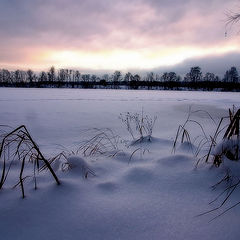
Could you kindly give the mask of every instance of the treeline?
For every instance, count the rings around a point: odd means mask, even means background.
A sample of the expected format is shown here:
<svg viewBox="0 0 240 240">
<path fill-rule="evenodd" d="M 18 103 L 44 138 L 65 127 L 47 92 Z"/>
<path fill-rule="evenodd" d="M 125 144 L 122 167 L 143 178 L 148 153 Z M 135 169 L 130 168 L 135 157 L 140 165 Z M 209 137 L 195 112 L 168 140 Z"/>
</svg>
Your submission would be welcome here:
<svg viewBox="0 0 240 240">
<path fill-rule="evenodd" d="M 137 74 L 133 74 L 129 72 L 124 74 L 120 71 L 116 71 L 112 74 L 105 74 L 101 76 L 98 76 L 94 74 L 81 74 L 78 70 L 62 69 L 56 70 L 53 66 L 47 72 L 43 71 L 39 73 L 36 73 L 31 70 L 23 71 L 21 70 L 11 71 L 4 69 L 0 69 L 0 87 L 27 87 L 50 88 L 102 88 L 125 89 L 153 89 L 176 90 L 206 90 L 211 91 L 215 90 L 222 91 L 240 91 L 240 77 L 236 68 L 237 67 L 232 67 L 227 71 L 222 79 L 213 73 L 208 72 L 204 75 L 199 66 L 191 68 L 189 72 L 183 77 L 179 76 L 174 72 L 166 72 L 162 74 L 156 74 L 152 72 L 147 73 L 144 77 Z"/>
</svg>

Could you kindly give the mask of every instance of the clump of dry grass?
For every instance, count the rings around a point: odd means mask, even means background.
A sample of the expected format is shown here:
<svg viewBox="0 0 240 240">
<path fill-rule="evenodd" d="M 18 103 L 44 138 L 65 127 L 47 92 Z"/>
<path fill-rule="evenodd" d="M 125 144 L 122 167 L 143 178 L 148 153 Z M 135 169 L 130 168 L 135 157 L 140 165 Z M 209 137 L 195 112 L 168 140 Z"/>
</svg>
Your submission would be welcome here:
<svg viewBox="0 0 240 240">
<path fill-rule="evenodd" d="M 188 143 L 193 154 L 197 157 L 202 149 L 205 147 L 210 145 L 211 140 L 207 135 L 205 130 L 202 124 L 194 119 L 194 114 L 199 113 L 199 112 L 203 113 L 215 124 L 216 124 L 214 120 L 208 112 L 202 110 L 192 111 L 191 107 L 190 106 L 186 120 L 182 125 L 179 125 L 177 131 L 173 144 L 172 152 L 175 153 L 176 151 L 177 145 L 180 140 L 181 145 L 185 142 L 187 142 Z M 194 138 L 192 138 L 189 129 L 188 131 L 188 127 L 192 127 L 196 128 L 196 127 L 200 129 L 201 134 Z M 193 144 L 197 145 L 195 149 L 193 149 Z"/>
<path fill-rule="evenodd" d="M 233 166 L 229 167 L 225 166 L 224 165 L 224 161 L 240 161 L 240 135 L 239 131 L 240 113 L 240 109 L 236 110 L 236 109 L 233 105 L 233 110 L 229 109 L 229 116 L 223 117 L 220 120 L 218 124 L 216 124 L 215 120 L 211 117 L 209 113 L 205 112 L 214 123 L 216 127 L 216 129 L 213 135 L 208 137 L 204 129 L 203 125 L 196 121 L 192 119 L 192 115 L 198 111 L 191 111 L 191 107 L 186 120 L 183 125 L 179 125 L 175 138 L 173 145 L 173 152 L 175 152 L 177 144 L 180 140 L 181 144 L 185 141 L 189 142 L 192 147 L 192 142 L 196 143 L 196 139 L 198 139 L 197 150 L 193 151 L 194 155 L 197 156 L 200 152 L 202 153 L 206 151 L 205 155 L 199 157 L 196 166 L 198 166 L 199 162 L 203 160 L 207 163 L 213 164 L 211 166 L 218 167 L 223 166 L 221 169 L 224 170 L 224 176 L 215 184 L 212 187 L 213 190 L 220 186 L 224 185 L 224 189 L 210 204 L 220 201 L 219 206 L 209 211 L 203 213 L 198 216 L 200 216 L 222 209 L 233 193 L 240 185 L 240 174 L 236 174 L 236 171 L 233 172 Z M 202 135 L 192 140 L 188 126 L 191 122 L 192 123 L 200 128 Z M 240 204 L 240 200 L 226 209 L 211 220 L 213 220 Z M 203 147 L 205 147 L 205 151 L 201 151 Z"/>
<path fill-rule="evenodd" d="M 213 164 L 217 167 L 218 167 L 222 164 L 224 157 L 225 157 L 230 160 L 238 161 L 239 159 L 239 144 L 240 140 L 239 129 L 240 109 L 238 109 L 235 113 L 235 109 L 231 110 L 229 108 L 229 115 L 230 116 L 221 118 L 215 133 L 213 137 L 212 136 L 212 141 L 205 161 L 208 162 L 212 154 L 213 160 Z M 227 129 L 222 139 L 221 145 L 220 143 L 217 150 L 214 153 L 212 150 L 217 147 L 218 143 L 217 142 L 217 138 L 218 136 L 226 127 Z M 229 123 L 225 127 L 221 128 L 224 119 L 227 119 L 225 118 L 229 119 Z"/>
<path fill-rule="evenodd" d="M 131 136 L 134 142 L 140 142 L 144 140 L 144 138 L 147 138 L 150 142 L 152 135 L 154 126 L 157 119 L 157 116 L 151 117 L 143 112 L 143 109 L 141 113 L 131 113 L 129 112 L 125 113 L 121 113 L 119 117 L 122 122 L 125 126 L 127 130 Z"/>
<path fill-rule="evenodd" d="M 229 110 L 229 116 L 221 118 L 211 142 L 208 153 L 205 157 L 205 163 L 211 162 L 215 167 L 219 167 L 224 165 L 224 161 L 239 161 L 240 159 L 239 151 L 240 143 L 239 125 L 240 119 L 240 108 L 236 111 L 233 106 L 233 110 Z M 240 175 L 235 173 L 233 166 L 229 167 L 223 166 L 225 173 L 223 177 L 215 184 L 212 187 L 213 190 L 220 186 L 224 185 L 224 189 L 210 204 L 220 201 L 219 206 L 209 211 L 203 213 L 198 216 L 200 216 L 216 211 L 222 208 L 230 198 L 234 192 L 240 185 Z M 240 201 L 227 208 L 211 220 L 211 221 L 217 218 L 230 210 L 238 205 L 240 205 Z M 225 128 L 226 130 L 224 134 L 220 143 L 217 140 L 217 138 L 220 134 Z M 223 126 L 223 119 L 229 119 L 227 126 Z"/>
<path fill-rule="evenodd" d="M 215 212 L 219 210 L 220 213 L 218 214 L 210 220 L 210 222 L 221 216 L 235 207 L 239 205 L 240 205 L 240 201 L 236 202 L 236 203 L 231 205 L 223 210 L 224 211 L 220 211 L 221 210 L 230 198 L 231 196 L 234 192 L 240 185 L 240 180 L 238 176 L 235 176 L 229 168 L 226 168 L 224 176 L 215 184 L 211 187 L 212 189 L 213 190 L 214 190 L 223 185 L 224 185 L 224 188 L 216 198 L 209 203 L 210 204 L 217 203 L 215 202 L 220 202 L 218 206 L 208 211 L 202 213 L 197 216 L 201 216 Z"/>
<path fill-rule="evenodd" d="M 58 169 L 64 172 L 70 171 L 76 168 L 78 168 L 78 173 L 84 177 L 82 178 L 88 178 L 89 175 L 94 176 L 96 176 L 95 172 L 89 167 L 86 161 L 79 156 L 76 152 L 72 151 L 68 151 L 68 152 L 63 151 L 49 160 L 50 164 L 52 165 L 56 164 Z M 46 166 L 43 167 L 46 168 Z"/>
<path fill-rule="evenodd" d="M 73 170 L 76 169 L 78 174 L 82 175 L 83 177 L 83 178 L 87 179 L 89 175 L 94 176 L 96 176 L 95 172 L 91 169 L 85 160 L 77 156 L 70 156 L 67 160 L 62 166 L 62 170 L 65 171 Z"/>
<path fill-rule="evenodd" d="M 76 154 L 81 153 L 85 156 L 90 156 L 103 155 L 110 154 L 110 156 L 112 156 L 116 155 L 119 151 L 119 150 L 118 146 L 120 141 L 120 137 L 114 133 L 111 129 L 107 128 L 101 129 L 95 128 L 93 129 L 88 130 L 84 133 L 89 137 L 90 135 L 90 139 L 87 140 L 82 143 L 81 144 L 79 148 L 77 149 Z"/>
<path fill-rule="evenodd" d="M 2 188 L 6 181 L 14 161 L 18 161 L 22 164 L 19 173 L 19 180 L 15 187 L 20 185 L 23 199 L 25 197 L 24 188 L 24 182 L 28 177 L 33 177 L 34 181 L 34 186 L 37 190 L 37 182 L 36 173 L 41 171 L 44 168 L 48 169 L 54 178 L 57 184 L 60 184 L 60 182 L 47 159 L 44 157 L 38 146 L 31 136 L 29 132 L 25 126 L 22 125 L 17 128 L 9 132 L 5 131 L 2 131 L 0 147 L 0 163 L 1 168 L 0 189 Z M 31 164 L 33 169 L 32 170 L 32 176 L 24 176 L 24 171 L 27 164 Z"/>
<path fill-rule="evenodd" d="M 229 124 L 225 133 L 223 137 L 223 142 L 218 150 L 217 154 L 214 155 L 214 159 L 213 161 L 214 165 L 218 167 L 222 164 L 224 163 L 224 159 L 227 159 L 233 161 L 239 161 L 240 159 L 239 153 L 240 141 L 239 127 L 240 125 L 240 109 L 239 109 L 235 112 L 234 108 L 232 111 L 229 108 Z M 231 169 L 227 168 L 226 171 L 226 175 L 216 184 L 212 187 L 215 188 L 221 184 L 226 184 L 226 188 L 224 190 L 213 202 L 219 199 L 222 195 L 226 194 L 220 206 L 215 209 L 216 210 L 222 207 L 230 197 L 233 193 L 240 185 L 240 180 L 239 175 L 234 175 L 236 174 L 232 173 Z M 240 201 L 225 210 L 220 214 L 216 217 L 220 216 L 230 210 L 234 207 L 240 204 Z"/>
</svg>

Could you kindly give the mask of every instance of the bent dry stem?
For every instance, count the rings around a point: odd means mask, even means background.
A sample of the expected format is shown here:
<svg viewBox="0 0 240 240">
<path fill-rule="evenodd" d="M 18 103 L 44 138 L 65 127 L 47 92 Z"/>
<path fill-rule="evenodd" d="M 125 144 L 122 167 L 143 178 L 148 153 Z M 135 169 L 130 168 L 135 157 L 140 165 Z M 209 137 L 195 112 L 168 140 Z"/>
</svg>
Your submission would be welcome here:
<svg viewBox="0 0 240 240">
<path fill-rule="evenodd" d="M 38 172 L 41 172 L 40 165 L 40 161 L 43 161 L 44 165 L 50 172 L 59 186 L 60 182 L 52 168 L 50 164 L 41 152 L 38 146 L 32 138 L 26 127 L 23 124 L 9 133 L 4 135 L 1 142 L 0 151 L 0 160 L 2 160 L 2 170 L 0 184 L 0 189 L 2 188 L 7 178 L 13 162 L 15 160 L 21 161 L 21 167 L 19 175 L 19 182 L 15 186 L 20 184 L 23 198 L 25 197 L 24 190 L 24 184 L 23 186 L 24 180 L 28 177 L 23 177 L 24 169 L 27 161 L 34 164 L 33 170 L 35 189 L 37 188 L 36 181 L 36 177 L 35 172 L 37 167 Z M 10 163 L 8 167 L 5 165 L 8 159 Z"/>
</svg>

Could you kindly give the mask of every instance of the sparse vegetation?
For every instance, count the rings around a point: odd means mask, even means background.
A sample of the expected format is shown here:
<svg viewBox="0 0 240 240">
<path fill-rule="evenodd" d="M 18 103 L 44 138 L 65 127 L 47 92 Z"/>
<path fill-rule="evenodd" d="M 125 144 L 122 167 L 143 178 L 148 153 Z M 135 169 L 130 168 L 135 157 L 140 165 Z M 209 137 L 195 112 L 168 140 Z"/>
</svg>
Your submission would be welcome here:
<svg viewBox="0 0 240 240">
<path fill-rule="evenodd" d="M 11 131 L 7 131 L 9 127 L 1 125 L 1 136 L 0 159 L 1 169 L 0 190 L 6 182 L 14 162 L 20 163 L 18 169 L 18 177 L 17 182 L 13 187 L 20 187 L 23 199 L 25 196 L 24 185 L 24 181 L 29 178 L 33 179 L 35 189 L 37 189 L 37 174 L 44 170 L 49 170 L 57 184 L 61 184 L 54 171 L 54 164 L 59 162 L 59 168 L 63 171 L 73 170 L 77 168 L 79 174 L 86 178 L 90 175 L 96 176 L 95 172 L 89 167 L 85 160 L 76 156 L 80 154 L 86 157 L 91 157 L 100 155 L 113 157 L 121 151 L 119 149 L 120 137 L 109 128 L 103 129 L 96 128 L 85 131 L 89 139 L 83 142 L 77 150 L 70 153 L 62 152 L 54 157 L 47 159 L 44 157 L 38 146 L 32 138 L 26 127 L 23 125 Z M 236 110 L 234 106 L 229 112 L 229 116 L 221 118 L 218 125 L 208 112 L 200 110 L 194 111 L 190 108 L 185 122 L 179 126 L 173 144 L 173 152 L 175 152 L 179 142 L 182 144 L 187 141 L 194 155 L 199 158 L 198 163 L 203 160 L 207 163 L 209 163 L 216 167 L 222 167 L 225 173 L 222 178 L 213 185 L 211 189 L 216 189 L 220 186 L 224 185 L 224 189 L 210 204 L 221 201 L 219 205 L 213 209 L 198 215 L 200 216 L 221 209 L 230 198 L 233 193 L 240 185 L 240 175 L 233 172 L 231 168 L 225 166 L 225 162 L 229 161 L 239 161 L 240 139 L 239 127 L 240 117 L 240 109 Z M 151 117 L 146 114 L 142 110 L 141 114 L 128 112 L 120 114 L 120 118 L 133 140 L 133 145 L 144 140 L 151 141 L 153 130 L 157 117 Z M 194 119 L 195 113 L 201 113 L 208 117 L 217 128 L 213 135 L 208 137 L 203 125 Z M 198 127 L 202 134 L 194 138 L 190 135 L 189 126 Z M 137 152 L 146 152 L 140 146 L 131 152 L 128 164 Z M 220 216 L 239 204 L 240 201 L 224 210 L 213 219 Z M 31 173 L 26 174 L 25 171 L 27 165 L 31 166 Z M 222 141 L 218 140 L 222 135 Z M 226 121 L 230 121 L 225 126 Z M 201 154 L 207 152 L 202 157 Z"/>
<path fill-rule="evenodd" d="M 229 110 L 229 115 L 230 116 L 221 118 L 215 133 L 213 137 L 211 137 L 211 144 L 205 161 L 208 162 L 211 155 L 213 156 L 213 164 L 217 167 L 219 167 L 222 163 L 224 159 L 224 157 L 230 160 L 238 161 L 239 159 L 239 145 L 240 141 L 239 136 L 239 126 L 240 112 L 240 108 L 236 111 L 234 107 L 233 110 Z M 227 129 L 224 135 L 221 143 L 217 143 L 217 138 L 222 131 L 226 129 L 227 127 Z M 222 127 L 223 121 L 225 118 L 229 119 L 229 122 L 227 126 Z M 214 149 L 216 151 L 211 151 Z"/>
<path fill-rule="evenodd" d="M 78 174 L 81 174 L 83 178 L 87 179 L 89 175 L 94 176 L 96 176 L 95 172 L 89 167 L 85 160 L 79 157 L 75 156 L 71 156 L 66 159 L 66 160 L 62 165 L 62 169 L 63 171 L 67 171 L 71 170 L 76 169 L 78 170 Z"/>
<path fill-rule="evenodd" d="M 201 151 L 203 146 L 206 145 L 208 150 L 206 154 L 198 159 L 197 166 L 201 160 L 205 160 L 206 163 L 209 163 L 216 167 L 222 166 L 224 173 L 223 177 L 215 184 L 212 187 L 213 190 L 220 186 L 224 185 L 223 191 L 212 201 L 209 203 L 211 204 L 216 202 L 222 200 L 218 206 L 211 210 L 203 213 L 198 216 L 201 216 L 213 212 L 222 208 L 229 199 L 233 193 L 240 185 L 240 174 L 235 172 L 232 166 L 228 167 L 226 163 L 224 164 L 225 161 L 239 161 L 240 151 L 240 136 L 239 131 L 240 113 L 240 109 L 236 110 L 234 106 L 232 110 L 229 109 L 229 117 L 222 117 L 219 122 L 216 126 L 216 130 L 213 136 L 207 137 L 202 125 L 200 123 L 191 120 L 191 116 L 192 112 L 190 110 L 186 122 L 182 125 L 179 126 L 174 142 L 173 147 L 173 151 L 175 152 L 177 143 L 180 137 L 183 144 L 184 140 L 191 142 L 190 134 L 186 127 L 189 122 L 193 122 L 199 126 L 203 134 L 203 138 L 200 140 L 198 150 L 193 153 L 197 156 Z M 240 201 L 226 209 L 211 220 L 213 220 L 225 213 L 234 207 L 240 204 Z M 226 126 L 224 119 L 229 121 Z M 222 136 L 222 140 L 219 140 L 220 136 Z"/>
<path fill-rule="evenodd" d="M 119 145 L 120 137 L 114 133 L 111 129 L 107 128 L 101 129 L 96 128 L 85 131 L 85 134 L 87 134 L 88 138 L 87 140 L 83 142 L 77 150 L 76 153 L 81 153 L 85 156 L 92 156 L 100 154 L 100 155 L 107 154 L 111 153 L 111 156 L 113 156 L 119 152 L 118 145 Z M 90 135 L 90 140 L 89 138 Z"/>
<path fill-rule="evenodd" d="M 216 138 L 213 139 L 211 147 L 214 145 L 215 150 L 212 154 L 213 159 L 213 163 L 217 168 L 224 164 L 224 161 L 240 161 L 240 136 L 239 132 L 240 108 L 236 111 L 234 107 L 233 110 L 229 110 L 229 123 L 226 131 L 221 142 L 218 145 L 216 142 Z M 240 186 L 240 174 L 235 171 L 234 167 L 223 166 L 225 171 L 225 175 L 214 185 L 211 187 L 214 189 L 221 185 L 225 185 L 224 189 L 210 204 L 222 199 L 222 200 L 219 206 L 210 211 L 203 213 L 204 214 L 212 212 L 218 210 L 223 207 L 223 206 L 228 200 L 236 189 Z M 226 209 L 211 220 L 213 220 L 240 204 L 240 200 Z M 208 162 L 210 153 L 206 157 L 206 162 Z M 220 121 L 219 126 L 221 126 L 223 118 Z M 219 132 L 218 129 L 215 134 L 217 136 Z"/>
<path fill-rule="evenodd" d="M 1 170 L 0 189 L 2 188 L 6 181 L 14 161 L 20 161 L 21 165 L 19 173 L 19 180 L 15 187 L 20 185 L 22 193 L 22 197 L 25 198 L 24 187 L 24 181 L 31 176 L 34 180 L 34 188 L 37 189 L 37 179 L 36 174 L 44 168 L 48 169 L 54 178 L 57 184 L 60 184 L 60 182 L 47 159 L 43 155 L 38 146 L 33 139 L 27 129 L 24 125 L 22 125 L 8 133 L 3 133 L 1 137 L 2 138 L 0 148 L 0 158 Z M 24 171 L 27 163 L 32 165 L 32 175 L 28 176 L 24 176 Z"/>
<path fill-rule="evenodd" d="M 188 113 L 186 121 L 181 125 L 179 125 L 173 144 L 172 152 L 175 153 L 179 139 L 181 144 L 186 143 L 187 143 L 190 149 L 197 158 L 199 154 L 204 147 L 210 146 L 211 140 L 207 135 L 203 125 L 199 122 L 194 119 L 194 115 L 197 113 L 202 113 L 205 115 L 216 125 L 215 121 L 208 112 L 201 110 L 192 111 L 191 107 L 190 106 Z M 201 134 L 195 137 L 191 137 L 191 133 L 188 129 L 189 125 L 196 127 L 200 129 Z M 197 146 L 194 149 L 193 146 Z"/>
<path fill-rule="evenodd" d="M 134 143 L 141 142 L 146 138 L 149 141 L 151 141 L 153 130 L 157 117 L 155 115 L 153 118 L 143 112 L 143 109 L 142 111 L 139 115 L 139 113 L 131 113 L 129 112 L 125 113 L 121 113 L 119 118 L 125 126 L 127 130 L 131 136 L 134 142 Z"/>
</svg>

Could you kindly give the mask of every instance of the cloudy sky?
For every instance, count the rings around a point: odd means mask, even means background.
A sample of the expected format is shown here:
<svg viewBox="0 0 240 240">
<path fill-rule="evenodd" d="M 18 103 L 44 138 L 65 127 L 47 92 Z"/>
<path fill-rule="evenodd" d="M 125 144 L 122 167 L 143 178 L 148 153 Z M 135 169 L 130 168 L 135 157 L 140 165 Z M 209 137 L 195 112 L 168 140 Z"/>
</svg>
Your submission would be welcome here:
<svg viewBox="0 0 240 240">
<path fill-rule="evenodd" d="M 201 64 L 220 74 L 222 69 L 226 70 L 230 64 L 240 68 L 240 36 L 236 30 L 240 29 L 239 25 L 227 29 L 227 35 L 225 35 L 226 12 L 231 10 L 238 11 L 240 6 L 240 0 L 131 0 L 0 0 L 0 68 L 31 68 L 35 70 L 48 68 L 53 65 L 58 68 L 67 67 L 100 71 L 107 70 L 148 70 L 175 69 L 181 71 L 192 64 Z"/>
</svg>

